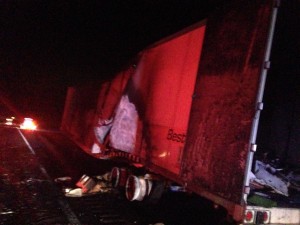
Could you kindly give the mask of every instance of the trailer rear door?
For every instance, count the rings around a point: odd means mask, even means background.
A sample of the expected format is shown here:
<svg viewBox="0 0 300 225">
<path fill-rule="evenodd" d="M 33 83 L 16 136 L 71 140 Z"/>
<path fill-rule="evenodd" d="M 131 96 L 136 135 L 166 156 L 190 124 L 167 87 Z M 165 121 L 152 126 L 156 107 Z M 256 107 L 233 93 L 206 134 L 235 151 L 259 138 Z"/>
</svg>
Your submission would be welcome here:
<svg viewBox="0 0 300 225">
<path fill-rule="evenodd" d="M 265 53 L 273 7 L 273 1 L 253 0 L 255 1 L 236 1 L 217 11 L 208 19 L 207 28 L 193 100 L 185 148 L 182 163 L 181 175 L 186 182 L 187 186 L 199 193 L 205 190 L 212 194 L 239 204 L 242 200 L 244 176 L 246 167 L 252 123 L 256 110 L 256 99 L 260 81 L 260 75 L 264 65 Z"/>
</svg>

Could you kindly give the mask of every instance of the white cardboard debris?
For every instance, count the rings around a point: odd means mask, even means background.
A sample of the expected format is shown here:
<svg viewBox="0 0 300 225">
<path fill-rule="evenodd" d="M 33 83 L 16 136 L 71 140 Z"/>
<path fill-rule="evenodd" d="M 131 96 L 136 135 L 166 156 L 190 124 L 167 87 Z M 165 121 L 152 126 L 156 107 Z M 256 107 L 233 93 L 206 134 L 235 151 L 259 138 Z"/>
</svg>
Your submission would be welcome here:
<svg viewBox="0 0 300 225">
<path fill-rule="evenodd" d="M 109 131 L 110 131 L 112 124 L 113 119 L 99 119 L 97 126 L 94 129 L 96 139 L 102 144 L 104 143 L 104 140 Z"/>
<path fill-rule="evenodd" d="M 91 151 L 94 155 L 95 154 L 101 153 L 101 149 L 99 145 L 96 143 L 94 143 L 91 149 Z"/>
<path fill-rule="evenodd" d="M 289 195 L 288 192 L 288 187 L 289 183 L 283 180 L 279 177 L 274 174 L 271 173 L 266 169 L 270 166 L 262 162 L 257 160 L 256 162 L 255 169 L 255 174 L 256 178 L 255 181 L 263 185 L 270 187 L 277 193 L 287 196 Z"/>
<path fill-rule="evenodd" d="M 82 189 L 80 188 L 76 188 L 74 189 L 73 189 L 66 193 L 65 196 L 70 197 L 81 197 L 82 195 Z"/>
<path fill-rule="evenodd" d="M 130 153 L 134 150 L 136 138 L 138 115 L 135 105 L 129 101 L 128 95 L 124 95 L 121 99 L 120 103 L 116 111 L 116 113 L 110 133 L 110 143 L 113 148 L 122 150 Z"/>
</svg>

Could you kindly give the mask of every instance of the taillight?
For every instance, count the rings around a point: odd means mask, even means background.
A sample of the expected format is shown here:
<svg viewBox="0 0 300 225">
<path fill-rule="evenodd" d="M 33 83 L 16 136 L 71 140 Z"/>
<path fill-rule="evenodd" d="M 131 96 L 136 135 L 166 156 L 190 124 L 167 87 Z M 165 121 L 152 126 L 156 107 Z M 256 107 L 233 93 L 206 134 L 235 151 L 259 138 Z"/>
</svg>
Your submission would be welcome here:
<svg viewBox="0 0 300 225">
<path fill-rule="evenodd" d="M 270 221 L 270 211 L 260 211 L 250 210 L 246 210 L 245 213 L 244 219 L 244 223 L 249 224 L 268 224 Z"/>
<path fill-rule="evenodd" d="M 270 222 L 270 211 L 264 211 L 263 214 L 263 222 L 266 224 Z"/>
<path fill-rule="evenodd" d="M 255 212 L 254 210 L 246 210 L 244 220 L 245 223 L 253 223 L 254 222 L 254 218 Z"/>
</svg>

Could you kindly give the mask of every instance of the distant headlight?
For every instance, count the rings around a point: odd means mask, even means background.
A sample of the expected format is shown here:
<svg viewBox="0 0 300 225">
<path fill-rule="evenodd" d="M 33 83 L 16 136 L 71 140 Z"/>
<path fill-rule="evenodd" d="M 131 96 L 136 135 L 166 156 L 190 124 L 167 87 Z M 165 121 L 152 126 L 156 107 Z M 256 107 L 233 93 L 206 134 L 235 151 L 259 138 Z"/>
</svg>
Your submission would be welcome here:
<svg viewBox="0 0 300 225">
<path fill-rule="evenodd" d="M 9 117 L 11 118 L 6 118 L 5 126 L 6 125 L 12 126 L 13 124 L 13 120 L 14 122 L 15 117 Z"/>
<path fill-rule="evenodd" d="M 20 126 L 21 129 L 31 130 L 35 130 L 37 127 L 37 125 L 35 123 L 32 118 L 24 118 L 24 121 Z"/>
</svg>

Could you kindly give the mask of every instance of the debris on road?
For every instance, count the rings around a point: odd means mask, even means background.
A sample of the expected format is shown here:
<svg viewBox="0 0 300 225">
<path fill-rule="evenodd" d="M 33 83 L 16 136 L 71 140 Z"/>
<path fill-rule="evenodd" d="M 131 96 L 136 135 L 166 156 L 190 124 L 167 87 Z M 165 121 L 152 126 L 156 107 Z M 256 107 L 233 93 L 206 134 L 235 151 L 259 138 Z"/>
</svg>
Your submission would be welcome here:
<svg viewBox="0 0 300 225">
<path fill-rule="evenodd" d="M 60 183 L 71 182 L 72 180 L 72 178 L 68 176 L 64 177 L 61 177 L 57 178 L 54 180 L 56 183 Z"/>
<path fill-rule="evenodd" d="M 280 177 L 276 172 L 276 169 L 272 167 L 268 164 L 266 164 L 261 161 L 257 160 L 256 162 L 255 175 L 257 179 L 254 179 L 256 182 L 261 184 L 262 185 L 267 186 L 271 188 L 277 193 L 287 196 L 289 195 L 288 190 L 289 183 L 285 180 Z"/>
<path fill-rule="evenodd" d="M 110 173 L 105 173 L 105 174 L 93 177 L 91 177 L 85 174 L 77 181 L 75 185 L 77 187 L 64 187 L 62 188 L 64 193 L 66 197 L 80 197 L 89 195 L 93 194 L 110 192 L 112 190 L 112 186 L 110 180 Z M 73 179 L 70 177 L 63 177 L 61 178 L 56 178 L 54 182 L 59 183 L 69 182 Z"/>
</svg>

